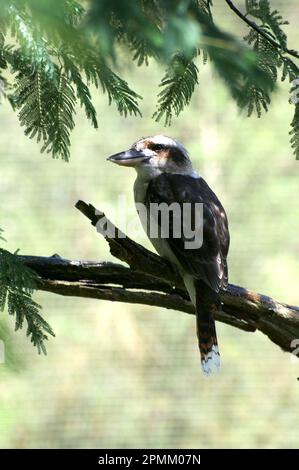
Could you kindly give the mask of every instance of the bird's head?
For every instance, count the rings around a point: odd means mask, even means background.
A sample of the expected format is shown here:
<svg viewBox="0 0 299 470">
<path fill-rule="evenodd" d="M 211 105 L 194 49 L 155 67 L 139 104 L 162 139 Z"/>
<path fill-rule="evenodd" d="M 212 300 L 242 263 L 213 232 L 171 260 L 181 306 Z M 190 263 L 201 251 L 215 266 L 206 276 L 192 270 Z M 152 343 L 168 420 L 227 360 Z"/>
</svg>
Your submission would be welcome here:
<svg viewBox="0 0 299 470">
<path fill-rule="evenodd" d="M 150 177 L 158 175 L 162 173 L 175 173 L 184 174 L 192 172 L 192 165 L 186 149 L 178 142 L 172 138 L 161 135 L 155 135 L 155 136 L 143 138 L 134 143 L 130 149 L 108 157 L 108 160 L 119 165 L 125 166 L 134 167 L 138 173 Z"/>
</svg>

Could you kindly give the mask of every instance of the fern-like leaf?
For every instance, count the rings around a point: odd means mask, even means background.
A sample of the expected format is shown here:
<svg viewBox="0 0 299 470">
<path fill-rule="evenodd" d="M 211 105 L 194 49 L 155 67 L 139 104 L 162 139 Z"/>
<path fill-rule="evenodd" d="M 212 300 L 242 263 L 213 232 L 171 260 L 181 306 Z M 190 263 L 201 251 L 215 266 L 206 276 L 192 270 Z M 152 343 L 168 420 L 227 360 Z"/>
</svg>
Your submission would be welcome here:
<svg viewBox="0 0 299 470">
<path fill-rule="evenodd" d="M 295 111 L 293 119 L 291 123 L 291 128 L 290 135 L 291 137 L 290 142 L 297 160 L 299 160 L 299 101 L 295 106 Z"/>
<path fill-rule="evenodd" d="M 255 111 L 258 117 L 260 117 L 263 110 L 268 112 L 268 107 L 271 101 L 270 94 L 273 90 L 278 77 L 278 67 L 280 67 L 282 63 L 281 57 L 279 51 L 263 37 L 252 29 L 244 39 L 253 47 L 258 59 L 258 67 L 268 80 L 268 89 L 260 87 L 250 79 L 247 79 L 238 100 L 238 105 L 242 108 L 247 108 L 248 116 L 249 116 Z"/>
<path fill-rule="evenodd" d="M 85 110 L 86 116 L 91 122 L 94 128 L 98 128 L 97 118 L 96 115 L 96 111 L 92 103 L 90 91 L 87 85 L 83 82 L 81 71 L 67 53 L 62 53 L 62 56 L 65 68 L 66 74 L 75 86 L 77 91 L 76 95 L 81 105 Z"/>
<path fill-rule="evenodd" d="M 50 76 L 41 67 L 32 69 L 30 64 L 27 59 L 23 59 L 21 63 L 21 69 L 16 77 L 15 84 L 15 88 L 9 98 L 11 103 L 14 108 L 19 110 L 19 118 L 21 125 L 25 127 L 25 134 L 32 138 L 36 137 L 38 142 L 42 139 L 43 143 L 41 151 L 47 150 L 53 157 L 57 157 L 61 156 L 64 160 L 69 160 L 70 133 L 74 126 L 73 116 L 75 112 L 76 97 L 72 86 L 67 76 L 62 73 L 58 66 L 54 64 L 55 74 Z M 8 59 L 13 67 L 20 67 L 20 50 L 6 52 Z"/>
<path fill-rule="evenodd" d="M 51 81 L 48 85 L 48 99 L 51 104 L 45 114 L 47 123 L 47 139 L 41 150 L 43 153 L 46 149 L 47 153 L 51 153 L 54 158 L 60 156 L 68 162 L 70 155 L 70 133 L 74 126 L 74 121 L 73 117 L 75 113 L 76 96 L 73 88 L 69 80 L 61 71 L 57 70 L 58 76 L 58 82 Z"/>
<path fill-rule="evenodd" d="M 22 55 L 27 58 L 30 63 L 33 70 L 43 68 L 44 72 L 48 74 L 51 78 L 55 73 L 55 68 L 49 52 L 47 42 L 43 37 L 25 8 L 17 8 L 17 6 L 13 4 L 8 8 L 12 36 L 14 36 L 20 45 L 20 51 Z"/>
<path fill-rule="evenodd" d="M 128 39 L 130 49 L 133 53 L 133 60 L 136 61 L 137 65 L 140 66 L 144 64 L 148 66 L 150 58 L 158 59 L 158 55 L 157 50 L 153 49 L 145 37 L 139 35 L 135 35 Z"/>
<path fill-rule="evenodd" d="M 288 21 L 284 20 L 278 10 L 271 10 L 271 6 L 269 0 L 261 0 L 257 1 L 247 1 L 246 4 L 247 9 L 246 13 L 260 20 L 260 24 L 259 27 L 276 40 L 278 41 L 283 48 L 287 48 L 287 37 L 285 33 L 281 27 L 288 24 Z"/>
<path fill-rule="evenodd" d="M 0 311 L 3 312 L 6 304 L 7 292 L 7 287 L 5 285 L 1 285 L 0 283 Z"/>
<path fill-rule="evenodd" d="M 176 54 L 173 58 L 160 85 L 162 89 L 158 96 L 158 106 L 156 111 L 153 116 L 157 122 L 163 117 L 165 118 L 165 125 L 170 125 L 174 114 L 178 116 L 179 114 L 190 101 L 195 87 L 198 82 L 198 69 L 194 62 L 185 58 L 183 54 Z"/>
<path fill-rule="evenodd" d="M 30 75 L 19 74 L 16 80 L 16 86 L 13 93 L 10 96 L 10 101 L 14 109 L 19 109 L 19 118 L 21 125 L 25 127 L 25 134 L 32 138 L 36 136 L 38 143 L 41 139 L 46 140 L 47 136 L 47 130 L 45 124 L 45 114 L 48 103 L 48 97 L 44 78 L 40 70 L 37 70 Z"/>
<path fill-rule="evenodd" d="M 98 80 L 102 87 L 103 91 L 107 93 L 109 101 L 109 104 L 114 103 L 116 106 L 120 114 L 126 117 L 128 115 L 142 115 L 138 107 L 138 99 L 141 99 L 141 96 L 136 93 L 129 87 L 127 82 L 121 78 L 114 72 L 102 61 L 99 66 L 96 63 L 95 68 Z"/>
<path fill-rule="evenodd" d="M 23 326 L 25 320 L 27 324 L 27 333 L 33 345 L 37 347 L 38 353 L 42 353 L 46 354 L 45 342 L 48 338 L 48 335 L 55 336 L 53 331 L 48 323 L 43 319 L 39 313 L 41 307 L 33 300 L 31 296 L 36 284 L 37 278 L 36 274 L 22 263 L 15 254 L 1 248 L 0 251 L 0 309 L 2 312 L 7 304 L 8 314 L 15 316 L 15 330 L 20 330 Z"/>
<path fill-rule="evenodd" d="M 288 57 L 282 55 L 281 57 L 282 61 L 282 73 L 281 80 L 284 81 L 287 77 L 289 78 L 289 82 L 293 82 L 295 79 L 299 78 L 299 67 Z"/>
<path fill-rule="evenodd" d="M 7 66 L 6 59 L 5 61 L 4 54 L 4 48 L 5 40 L 4 36 L 0 31 L 0 69 L 5 69 Z"/>
<path fill-rule="evenodd" d="M 212 13 L 211 9 L 213 4 L 213 1 L 211 0 L 197 0 L 198 6 L 202 9 L 204 13 L 208 14 L 211 19 L 212 19 Z"/>
</svg>

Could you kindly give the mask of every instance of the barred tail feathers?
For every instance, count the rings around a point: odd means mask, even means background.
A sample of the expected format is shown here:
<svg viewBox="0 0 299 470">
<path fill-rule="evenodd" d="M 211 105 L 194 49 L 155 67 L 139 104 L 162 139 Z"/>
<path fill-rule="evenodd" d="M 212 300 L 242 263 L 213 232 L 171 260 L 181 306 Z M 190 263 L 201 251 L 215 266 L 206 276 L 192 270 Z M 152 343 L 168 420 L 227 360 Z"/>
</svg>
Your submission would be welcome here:
<svg viewBox="0 0 299 470">
<path fill-rule="evenodd" d="M 204 375 L 210 375 L 214 370 L 219 372 L 220 368 L 220 357 L 217 338 L 215 322 L 213 315 L 213 311 L 218 309 L 219 305 L 219 299 L 217 294 L 201 281 L 195 281 L 196 297 L 196 320 L 198 343 L 201 356 L 201 362 Z"/>
</svg>

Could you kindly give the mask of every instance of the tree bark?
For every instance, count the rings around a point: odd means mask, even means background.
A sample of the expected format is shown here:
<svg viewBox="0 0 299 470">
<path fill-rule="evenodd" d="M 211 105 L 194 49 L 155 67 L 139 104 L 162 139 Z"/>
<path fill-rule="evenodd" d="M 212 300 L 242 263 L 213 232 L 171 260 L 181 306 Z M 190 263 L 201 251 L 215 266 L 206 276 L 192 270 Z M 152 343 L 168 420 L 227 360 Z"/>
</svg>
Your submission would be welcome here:
<svg viewBox="0 0 299 470">
<path fill-rule="evenodd" d="M 130 266 L 108 262 L 75 261 L 63 259 L 56 255 L 50 257 L 18 256 L 24 263 L 38 274 L 38 289 L 66 296 L 82 297 L 147 305 L 182 311 L 191 314 L 195 313 L 181 278 L 172 265 L 166 260 L 148 250 L 125 235 L 106 218 L 105 214 L 97 210 L 90 204 L 78 201 L 76 206 L 91 222 L 105 238 L 109 245 L 111 254 Z M 221 299 L 223 304 L 222 311 L 216 312 L 215 319 L 248 332 L 260 331 L 285 351 L 293 352 L 296 345 L 292 342 L 299 338 L 299 308 L 276 301 L 268 297 L 229 283 L 227 290 L 221 293 Z M 108 229 L 108 235 L 103 233 L 103 228 Z"/>
</svg>

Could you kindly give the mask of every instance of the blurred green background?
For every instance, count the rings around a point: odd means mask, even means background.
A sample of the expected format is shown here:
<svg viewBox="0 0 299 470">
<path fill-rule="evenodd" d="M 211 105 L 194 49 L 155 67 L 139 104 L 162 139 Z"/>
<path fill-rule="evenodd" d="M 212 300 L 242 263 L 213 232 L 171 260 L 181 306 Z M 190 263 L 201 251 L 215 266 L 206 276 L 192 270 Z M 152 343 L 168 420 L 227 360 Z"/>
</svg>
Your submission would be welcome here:
<svg viewBox="0 0 299 470">
<path fill-rule="evenodd" d="M 48 342 L 48 357 L 38 356 L 23 332 L 13 333 L 13 324 L 6 312 L 1 314 L 0 338 L 5 339 L 6 363 L 0 365 L 0 447 L 39 448 L 116 448 L 195 448 L 270 447 L 297 448 L 299 443 L 299 363 L 260 334 L 243 332 L 221 324 L 217 325 L 222 358 L 222 373 L 207 379 L 202 376 L 196 340 L 194 318 L 183 313 L 142 306 L 64 297 L 38 292 L 34 297 L 43 307 L 43 313 L 57 335 Z M 132 86 L 143 95 L 142 118 L 121 118 L 98 91 L 94 91 L 94 98 L 101 126 L 97 132 L 88 125 L 83 114 L 78 110 L 77 126 L 72 138 L 72 156 L 69 164 L 39 154 L 39 147 L 24 136 L 17 119 L 6 102 L 0 106 L 1 204 L 1 227 L 5 229 L 8 250 L 20 248 L 22 254 L 51 256 L 55 252 L 68 259 L 111 260 L 108 247 L 73 206 L 80 197 L 101 209 L 115 206 L 119 194 L 126 194 L 130 212 L 134 211 L 132 189 L 135 173 L 107 163 L 105 157 L 126 148 L 137 138 L 156 133 L 165 133 L 181 141 L 189 150 L 195 166 L 217 193 L 225 206 L 230 220 L 231 244 L 229 259 L 230 281 L 289 303 L 298 303 L 299 233 L 298 202 L 298 164 L 291 153 L 288 134 L 293 108 L 288 102 L 289 83 L 279 86 L 269 113 L 261 119 L 241 116 L 224 87 L 209 66 L 200 65 L 200 84 L 189 108 L 166 129 L 151 120 L 162 71 L 152 66 L 140 69 L 126 65 L 125 57 L 121 66 Z M 296 0 L 273 2 L 292 23 L 287 29 L 291 47 L 297 47 L 299 38 L 298 23 L 299 6 Z M 238 35 L 245 31 L 239 20 L 230 15 L 224 3 L 215 1 L 215 19 Z M 141 235 L 138 241 L 150 245 Z"/>
</svg>

